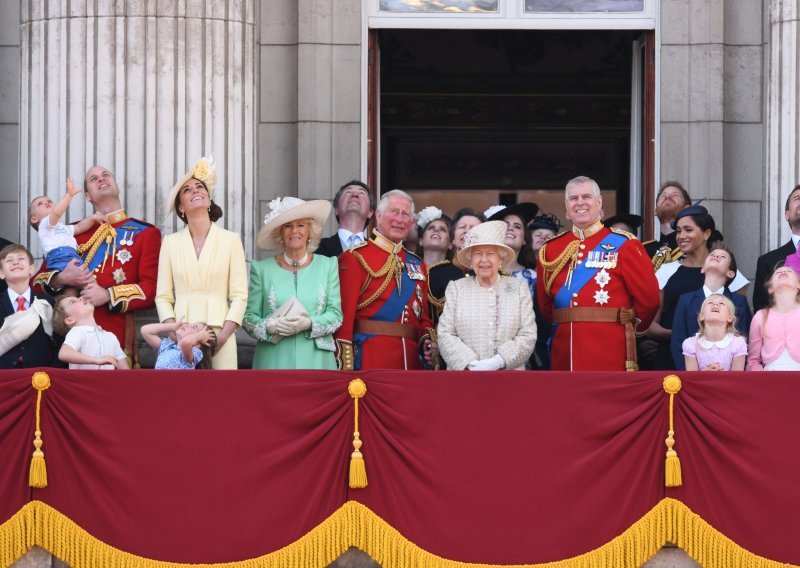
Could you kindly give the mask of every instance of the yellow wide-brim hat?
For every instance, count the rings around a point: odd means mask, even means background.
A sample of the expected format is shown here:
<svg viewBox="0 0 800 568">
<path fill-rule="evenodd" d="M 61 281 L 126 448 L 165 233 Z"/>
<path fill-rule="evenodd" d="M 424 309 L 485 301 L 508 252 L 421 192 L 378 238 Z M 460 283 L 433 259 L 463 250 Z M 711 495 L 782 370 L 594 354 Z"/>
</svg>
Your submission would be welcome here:
<svg viewBox="0 0 800 568">
<path fill-rule="evenodd" d="M 200 157 L 192 169 L 181 177 L 171 189 L 166 202 L 166 213 L 169 214 L 173 212 L 176 198 L 182 186 L 186 184 L 192 178 L 197 179 L 204 184 L 210 196 L 212 196 L 216 183 L 216 166 L 213 157 Z"/>
<path fill-rule="evenodd" d="M 265 215 L 264 223 L 257 236 L 257 246 L 263 250 L 271 251 L 278 249 L 278 244 L 273 238 L 272 234 L 274 230 L 286 223 L 302 219 L 311 219 L 323 226 L 330 214 L 332 206 L 330 201 L 324 200 L 315 200 L 305 201 L 299 198 L 289 196 L 275 199 L 269 203 L 270 211 Z"/>
<path fill-rule="evenodd" d="M 464 266 L 470 266 L 470 256 L 472 248 L 479 246 L 496 246 L 500 250 L 501 260 L 504 261 L 508 258 L 513 257 L 514 251 L 504 242 L 508 224 L 504 221 L 495 220 L 482 223 L 469 230 L 465 237 L 464 246 L 457 254 L 457 261 Z"/>
</svg>

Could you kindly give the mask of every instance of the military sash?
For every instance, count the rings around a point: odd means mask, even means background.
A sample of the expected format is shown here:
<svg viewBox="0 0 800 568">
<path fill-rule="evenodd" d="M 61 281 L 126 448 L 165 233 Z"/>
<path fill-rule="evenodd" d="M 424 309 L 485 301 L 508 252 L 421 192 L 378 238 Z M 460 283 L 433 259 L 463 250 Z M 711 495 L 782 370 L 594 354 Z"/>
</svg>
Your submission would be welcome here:
<svg viewBox="0 0 800 568">
<path fill-rule="evenodd" d="M 388 322 L 396 322 L 409 302 L 416 289 L 416 283 L 413 279 L 409 277 L 407 270 L 401 270 L 400 285 L 397 289 L 397 293 L 391 293 L 383 304 L 374 315 L 370 317 L 371 320 Z M 356 347 L 355 368 L 360 370 L 361 364 L 361 360 L 362 346 L 369 338 L 374 337 L 374 334 L 354 333 L 353 338 L 353 343 Z M 415 264 L 407 258 L 406 263 L 411 264 Z M 421 271 L 421 266 L 417 264 L 416 265 Z"/>
<path fill-rule="evenodd" d="M 595 247 L 587 256 L 584 262 L 572 268 L 572 274 L 565 284 L 559 291 L 554 298 L 554 308 L 561 309 L 569 308 L 572 303 L 573 294 L 579 292 L 595 275 L 602 266 L 598 265 L 587 266 L 590 264 L 589 259 L 596 255 L 592 253 L 595 253 L 599 256 L 611 250 L 619 251 L 628 239 L 624 236 L 617 233 L 612 232 L 599 243 Z"/>
</svg>

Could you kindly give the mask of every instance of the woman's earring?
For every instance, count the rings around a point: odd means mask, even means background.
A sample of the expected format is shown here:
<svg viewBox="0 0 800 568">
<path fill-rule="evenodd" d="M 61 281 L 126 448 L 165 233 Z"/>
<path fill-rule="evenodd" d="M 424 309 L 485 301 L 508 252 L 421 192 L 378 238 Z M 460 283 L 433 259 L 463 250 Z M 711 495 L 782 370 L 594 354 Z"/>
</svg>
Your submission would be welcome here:
<svg viewBox="0 0 800 568">
<path fill-rule="evenodd" d="M 208 213 L 211 213 L 211 207 L 208 208 Z"/>
</svg>

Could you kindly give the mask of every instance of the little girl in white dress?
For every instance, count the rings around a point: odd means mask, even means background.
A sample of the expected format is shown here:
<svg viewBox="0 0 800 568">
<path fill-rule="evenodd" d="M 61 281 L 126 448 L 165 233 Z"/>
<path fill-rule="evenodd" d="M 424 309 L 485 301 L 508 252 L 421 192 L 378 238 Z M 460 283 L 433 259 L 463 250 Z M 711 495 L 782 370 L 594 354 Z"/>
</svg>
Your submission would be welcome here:
<svg viewBox="0 0 800 568">
<path fill-rule="evenodd" d="M 697 335 L 687 338 L 683 343 L 683 353 L 687 371 L 697 370 L 708 371 L 744 371 L 747 354 L 747 344 L 743 337 L 739 336 L 735 326 L 736 319 L 734 306 L 731 300 L 720 294 L 711 294 L 704 300 L 698 316 L 699 328 Z"/>
</svg>

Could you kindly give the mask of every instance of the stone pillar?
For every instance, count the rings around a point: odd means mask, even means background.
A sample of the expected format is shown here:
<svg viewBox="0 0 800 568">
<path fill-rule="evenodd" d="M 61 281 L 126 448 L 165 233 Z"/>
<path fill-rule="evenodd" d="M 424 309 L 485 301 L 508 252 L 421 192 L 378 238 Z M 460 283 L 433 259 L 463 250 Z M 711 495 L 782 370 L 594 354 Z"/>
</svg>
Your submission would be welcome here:
<svg viewBox="0 0 800 568">
<path fill-rule="evenodd" d="M 790 232 L 783 215 L 785 201 L 794 186 L 799 183 L 800 145 L 797 140 L 800 133 L 800 91 L 798 87 L 799 47 L 798 26 L 799 0 L 769 0 L 769 70 L 767 86 L 768 99 L 768 160 L 765 221 L 768 248 L 772 249 L 789 240 Z"/>
<path fill-rule="evenodd" d="M 63 196 L 65 177 L 80 179 L 92 164 L 102 164 L 114 172 L 123 194 L 123 203 L 130 214 L 172 232 L 176 220 L 163 217 L 164 201 L 171 186 L 202 155 L 213 154 L 217 164 L 218 185 L 214 197 L 224 210 L 224 227 L 242 233 L 248 257 L 253 249 L 255 153 L 255 38 L 256 0 L 185 0 L 177 2 L 94 0 L 21 0 L 20 201 L 26 205 L 34 195 Z M 26 206 L 20 206 L 21 236 L 38 253 L 38 238 L 27 228 Z M 77 197 L 69 209 L 69 222 L 85 215 L 88 208 L 84 199 Z"/>
</svg>

